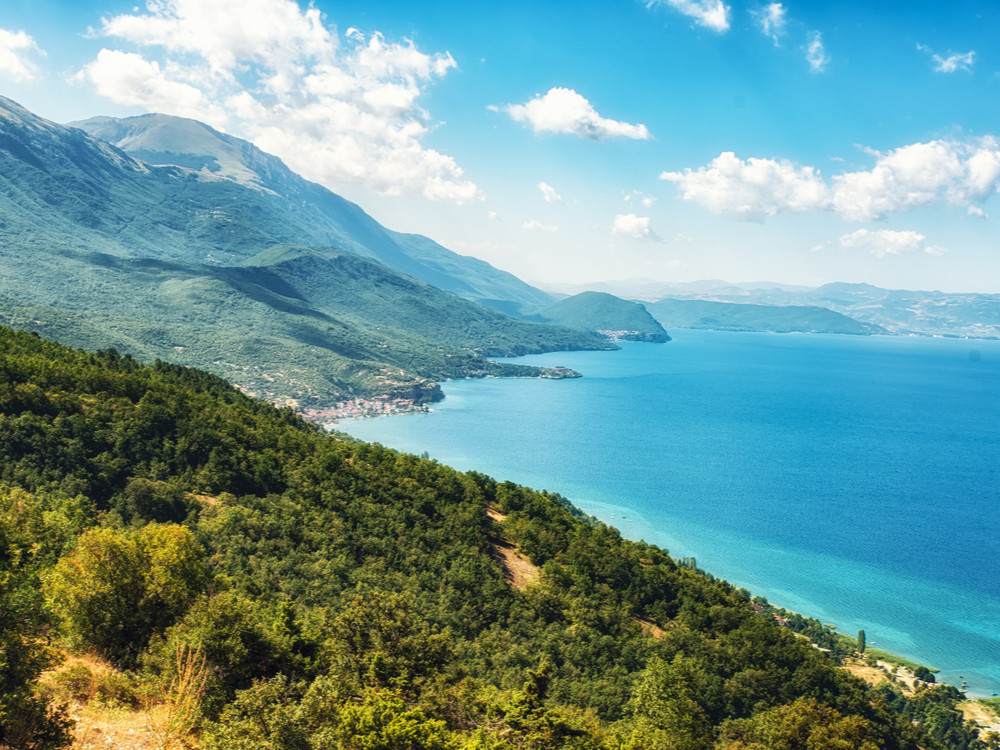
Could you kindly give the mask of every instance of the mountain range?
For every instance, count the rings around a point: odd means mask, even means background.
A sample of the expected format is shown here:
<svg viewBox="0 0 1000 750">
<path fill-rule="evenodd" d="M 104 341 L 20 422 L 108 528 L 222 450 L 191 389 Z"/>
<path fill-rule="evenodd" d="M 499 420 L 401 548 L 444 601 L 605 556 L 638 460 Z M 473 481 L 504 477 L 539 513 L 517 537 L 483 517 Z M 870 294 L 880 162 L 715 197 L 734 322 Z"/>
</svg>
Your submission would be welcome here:
<svg viewBox="0 0 1000 750">
<path fill-rule="evenodd" d="M 229 379 L 250 393 L 303 408 L 374 394 L 419 401 L 441 397 L 435 380 L 492 375 L 561 376 L 569 373 L 495 363 L 486 358 L 558 350 L 615 348 L 605 335 L 516 318 L 500 311 L 551 304 L 553 297 L 479 260 L 452 253 L 428 238 L 391 232 L 348 201 L 292 173 L 280 161 L 249 144 L 190 120 L 157 115 L 119 120 L 100 118 L 70 128 L 47 121 L 0 97 L 0 321 L 40 332 L 75 346 L 112 347 L 136 357 L 202 367 Z M 138 159 L 103 138 L 107 138 L 158 164 Z"/>
<path fill-rule="evenodd" d="M 667 327 L 841 333 L 871 333 L 1000 339 L 1000 294 L 950 293 L 935 291 L 890 290 L 863 283 L 831 283 L 816 288 L 764 282 L 734 284 L 719 280 L 673 283 L 635 279 L 622 281 L 550 286 L 551 291 L 558 294 L 576 294 L 588 288 L 643 302 L 652 314 Z M 821 313 L 816 307 L 837 314 Z"/>
<path fill-rule="evenodd" d="M 763 283 L 733 285 L 720 281 L 668 284 L 647 281 L 611 282 L 548 293 L 480 260 L 452 252 L 427 237 L 388 230 L 352 202 L 302 178 L 252 144 L 190 119 L 154 114 L 125 118 L 98 117 L 63 126 L 49 121 L 0 96 L 0 322 L 38 332 L 74 346 L 117 349 L 138 358 L 196 366 L 225 377 L 249 393 L 302 409 L 375 396 L 418 402 L 440 398 L 440 379 L 507 375 L 563 377 L 574 373 L 497 363 L 488 358 L 563 350 L 615 348 L 614 340 L 667 342 L 666 327 L 866 334 L 879 333 L 1000 337 L 1000 295 L 963 295 L 885 290 L 862 284 L 831 284 L 816 289 Z"/>
</svg>

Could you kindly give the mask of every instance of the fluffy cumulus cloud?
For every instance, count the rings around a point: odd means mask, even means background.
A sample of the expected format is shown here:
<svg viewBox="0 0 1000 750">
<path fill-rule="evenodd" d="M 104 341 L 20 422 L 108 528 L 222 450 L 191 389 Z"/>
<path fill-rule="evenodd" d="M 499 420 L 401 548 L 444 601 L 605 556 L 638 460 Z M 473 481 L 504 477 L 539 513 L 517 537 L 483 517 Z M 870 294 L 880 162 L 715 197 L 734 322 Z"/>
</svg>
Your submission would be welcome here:
<svg viewBox="0 0 1000 750">
<path fill-rule="evenodd" d="M 139 47 L 142 53 L 105 49 L 79 73 L 103 95 L 121 104 L 199 119 L 254 141 L 261 148 L 282 158 L 294 171 L 334 188 L 348 184 L 363 185 L 386 195 L 413 194 L 432 199 L 462 203 L 480 199 L 480 192 L 451 157 L 422 145 L 431 126 L 429 116 L 417 103 L 425 87 L 457 65 L 448 53 L 426 54 L 409 41 L 391 42 L 378 33 L 366 35 L 353 28 L 340 36 L 313 7 L 305 10 L 291 0 L 149 0 L 146 11 L 106 18 L 97 34 Z"/>
<path fill-rule="evenodd" d="M 833 209 L 844 218 L 856 220 L 876 219 L 942 201 L 961 207 L 969 207 L 986 200 L 1000 188 L 1000 143 L 993 136 L 965 142 L 938 140 L 904 146 L 885 153 L 877 153 L 875 166 L 870 170 L 845 173 L 834 178 Z"/>
<path fill-rule="evenodd" d="M 39 74 L 37 68 L 29 58 L 33 54 L 45 54 L 37 46 L 33 38 L 22 30 L 15 32 L 0 28 L 0 77 L 4 77 L 19 83 L 29 83 L 36 80 Z"/>
<path fill-rule="evenodd" d="M 726 32 L 729 28 L 729 8 L 720 0 L 647 0 L 647 7 L 667 6 L 692 18 L 700 25 L 718 32 Z"/>
<path fill-rule="evenodd" d="M 785 32 L 787 23 L 786 10 L 781 3 L 771 3 L 763 7 L 753 13 L 763 33 L 772 38 L 776 46 L 780 43 L 780 39 Z"/>
<path fill-rule="evenodd" d="M 659 238 L 650 226 L 650 218 L 638 216 L 634 214 L 620 214 L 615 216 L 612 228 L 613 233 L 619 235 L 641 240 L 646 240 L 659 241 Z"/>
<path fill-rule="evenodd" d="M 851 233 L 843 236 L 838 241 L 843 248 L 860 249 L 869 252 L 878 257 L 894 256 L 921 253 L 936 255 L 943 255 L 946 251 L 942 248 L 927 244 L 925 235 L 913 231 L 875 230 L 859 229 Z"/>
<path fill-rule="evenodd" d="M 939 140 L 904 146 L 885 153 L 871 152 L 876 160 L 872 169 L 841 173 L 827 183 L 815 168 L 771 159 L 740 159 L 730 152 L 723 152 L 707 166 L 660 174 L 661 178 L 676 183 L 682 197 L 718 214 L 728 214 L 740 219 L 759 220 L 778 213 L 816 210 L 831 211 L 848 220 L 874 220 L 940 202 L 970 209 L 974 215 L 983 213 L 978 205 L 1000 190 L 1000 142 L 993 136 L 963 142 Z"/>
<path fill-rule="evenodd" d="M 819 73 L 824 71 L 829 61 L 822 39 L 822 34 L 818 31 L 814 31 L 811 35 L 808 43 L 806 47 L 806 58 L 812 72 Z"/>
<path fill-rule="evenodd" d="M 562 203 L 563 199 L 553 187 L 544 182 L 540 182 L 536 185 L 541 192 L 546 202 L 555 203 Z"/>
<path fill-rule="evenodd" d="M 707 166 L 695 170 L 686 169 L 682 172 L 664 172 L 659 177 L 677 184 L 684 199 L 698 204 L 717 214 L 729 214 L 741 219 L 756 220 L 782 212 L 797 212 L 826 207 L 830 200 L 830 190 L 814 168 L 796 166 L 790 162 L 753 158 L 743 161 L 730 152 L 723 152 Z"/>
<path fill-rule="evenodd" d="M 651 135 L 644 124 L 635 125 L 601 117 L 587 99 L 572 89 L 555 87 L 543 95 L 537 95 L 524 105 L 508 105 L 502 108 L 492 107 L 496 110 L 503 109 L 516 121 L 530 124 L 535 133 L 564 133 L 595 140 L 601 140 L 620 137 L 641 140 L 650 139 Z"/>
</svg>

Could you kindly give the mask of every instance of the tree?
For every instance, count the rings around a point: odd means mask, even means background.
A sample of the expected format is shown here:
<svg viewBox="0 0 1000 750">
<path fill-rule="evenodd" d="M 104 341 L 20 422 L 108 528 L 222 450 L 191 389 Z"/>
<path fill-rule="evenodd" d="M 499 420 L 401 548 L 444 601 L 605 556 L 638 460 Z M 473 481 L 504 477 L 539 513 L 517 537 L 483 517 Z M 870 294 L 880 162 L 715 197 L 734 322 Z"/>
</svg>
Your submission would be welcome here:
<svg viewBox="0 0 1000 750">
<path fill-rule="evenodd" d="M 857 642 L 858 646 L 858 651 L 863 654 L 866 649 L 866 638 L 865 631 L 862 629 L 858 631 Z"/>
<path fill-rule="evenodd" d="M 71 723 L 62 710 L 50 706 L 37 692 L 37 680 L 41 673 L 58 661 L 55 652 L 46 643 L 45 634 L 51 624 L 40 591 L 40 583 L 35 569 L 40 545 L 24 532 L 38 532 L 39 528 L 27 521 L 30 513 L 22 511 L 31 506 L 34 498 L 29 494 L 15 491 L 0 494 L 0 748 L 30 748 L 34 750 L 53 750 L 70 743 L 69 728 Z"/>
<path fill-rule="evenodd" d="M 634 719 L 632 733 L 625 746 L 631 750 L 654 747 L 670 750 L 708 750 L 713 746 L 712 725 L 707 713 L 697 699 L 696 686 L 704 681 L 703 667 L 694 659 L 678 654 L 669 664 L 658 657 L 652 658 L 637 685 L 630 703 Z"/>
<path fill-rule="evenodd" d="M 783 705 L 746 719 L 727 722 L 723 727 L 718 745 L 719 750 L 876 750 L 881 745 L 870 722 L 857 716 L 844 716 L 832 708 L 813 699 L 801 698 L 788 705 Z"/>
<path fill-rule="evenodd" d="M 919 680 L 929 683 L 935 683 L 935 678 L 932 672 L 925 666 L 919 664 L 914 671 L 914 676 Z"/>
<path fill-rule="evenodd" d="M 122 532 L 105 528 L 90 529 L 81 536 L 75 550 L 57 563 L 48 584 L 48 594 L 55 610 L 60 615 L 72 644 L 79 648 L 93 648 L 118 665 L 131 666 L 154 633 L 167 627 L 185 612 L 210 579 L 203 552 L 188 529 L 172 524 L 150 524 L 135 532 Z"/>
</svg>

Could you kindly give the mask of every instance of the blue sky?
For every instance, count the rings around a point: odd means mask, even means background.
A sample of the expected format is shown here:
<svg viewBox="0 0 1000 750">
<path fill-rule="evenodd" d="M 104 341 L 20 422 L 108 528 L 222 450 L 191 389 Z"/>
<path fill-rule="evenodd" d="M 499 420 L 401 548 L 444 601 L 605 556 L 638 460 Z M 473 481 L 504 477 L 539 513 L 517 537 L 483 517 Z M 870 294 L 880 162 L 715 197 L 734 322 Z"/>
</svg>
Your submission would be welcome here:
<svg viewBox="0 0 1000 750">
<path fill-rule="evenodd" d="M 458 252 L 475 255 L 533 282 L 582 282 L 635 278 L 682 281 L 710 278 L 817 285 L 831 281 L 862 281 L 888 287 L 1000 292 L 1000 52 L 1000 6 L 994 2 L 776 3 L 700 0 L 529 3 L 295 2 L 291 0 L 154 0 L 145 5 L 108 1 L 22 0 L 0 6 L 0 93 L 55 121 L 158 111 L 201 119 L 279 155 L 294 169 L 358 203 L 393 230 L 424 233 Z"/>
</svg>

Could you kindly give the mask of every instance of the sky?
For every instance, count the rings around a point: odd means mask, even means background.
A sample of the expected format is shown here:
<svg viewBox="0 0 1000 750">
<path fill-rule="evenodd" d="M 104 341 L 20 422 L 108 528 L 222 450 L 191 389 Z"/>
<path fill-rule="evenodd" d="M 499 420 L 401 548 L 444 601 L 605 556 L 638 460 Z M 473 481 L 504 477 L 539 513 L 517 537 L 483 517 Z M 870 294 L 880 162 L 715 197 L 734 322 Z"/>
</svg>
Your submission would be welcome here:
<svg viewBox="0 0 1000 750">
<path fill-rule="evenodd" d="M 349 198 L 393 230 L 425 234 L 456 252 L 477 257 L 540 285 L 639 279 L 680 282 L 703 279 L 812 285 L 838 281 L 955 292 L 1000 292 L 1000 3 L 990 0 L 863 2 L 752 2 L 713 0 L 644 0 L 482 3 L 437 1 L 151 0 L 144 5 L 114 0 L 21 0 L 0 4 L 0 93 L 55 122 L 157 112 L 195 118 L 277 155 L 297 172 Z"/>
</svg>

